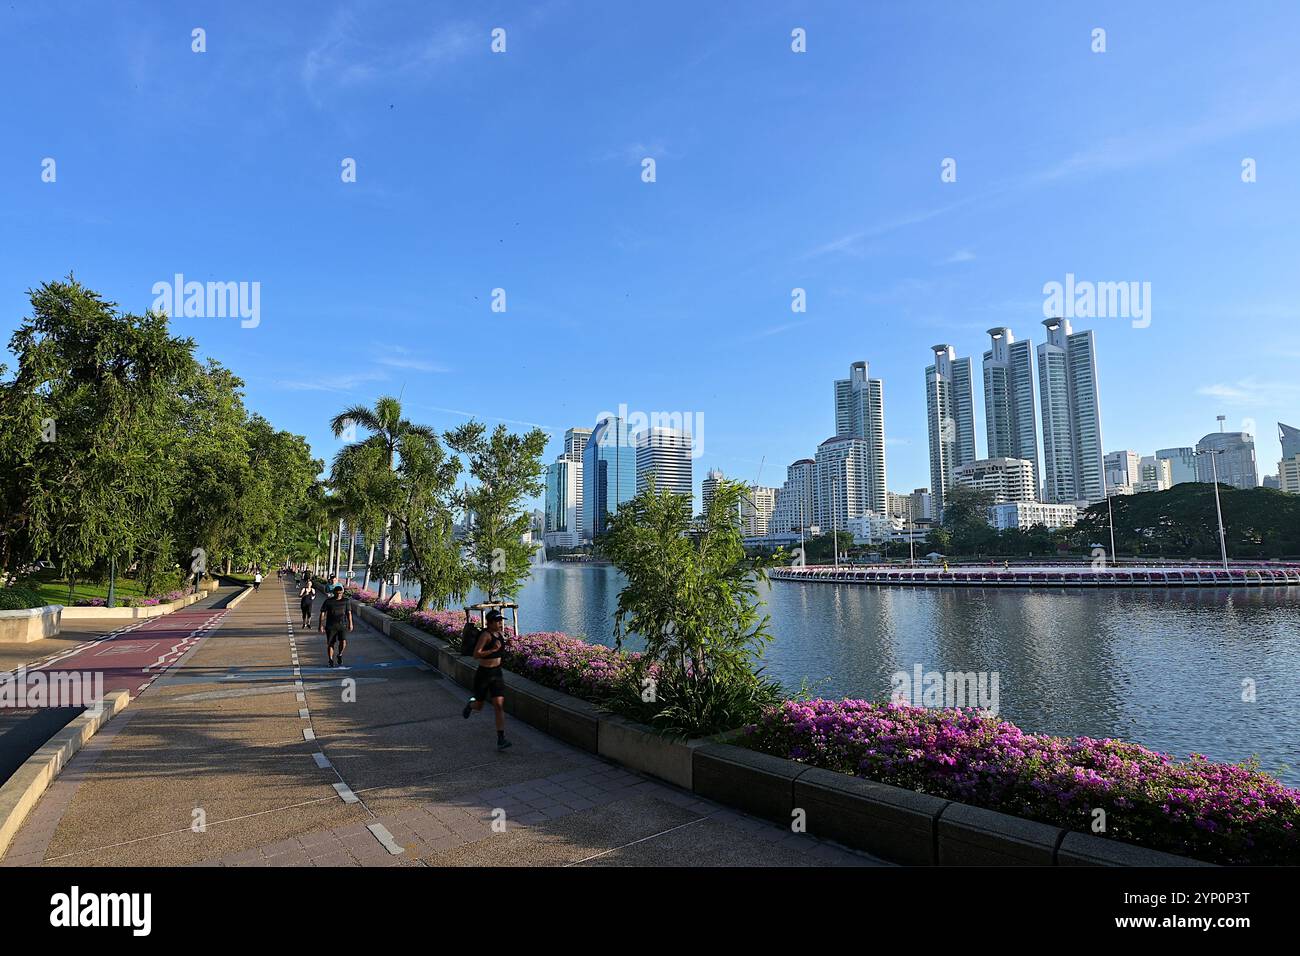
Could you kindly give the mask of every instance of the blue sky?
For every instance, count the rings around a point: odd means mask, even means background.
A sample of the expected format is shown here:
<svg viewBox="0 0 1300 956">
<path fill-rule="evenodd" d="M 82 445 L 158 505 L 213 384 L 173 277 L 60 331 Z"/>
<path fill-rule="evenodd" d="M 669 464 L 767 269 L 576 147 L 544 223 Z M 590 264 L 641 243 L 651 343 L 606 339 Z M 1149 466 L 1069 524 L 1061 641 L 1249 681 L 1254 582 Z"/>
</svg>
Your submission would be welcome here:
<svg viewBox="0 0 1300 956">
<path fill-rule="evenodd" d="M 1113 317 L 1074 323 L 1096 329 L 1106 450 L 1193 444 L 1223 413 L 1231 430 L 1255 422 L 1262 474 L 1277 470 L 1276 419 L 1300 425 L 1300 305 L 1296 293 L 1300 183 L 1300 9 L 1284 1 L 1232 7 L 1176 3 L 574 3 L 50 3 L 1 9 L 0 110 L 0 322 L 6 335 L 28 311 L 26 289 L 69 272 L 133 312 L 150 307 L 154 283 L 172 278 L 261 282 L 261 324 L 248 329 L 232 318 L 175 318 L 174 327 L 247 380 L 247 403 L 330 458 L 339 446 L 324 423 L 345 405 L 400 391 L 412 417 L 445 429 L 473 416 L 553 429 L 552 458 L 566 428 L 618 407 L 704 414 L 705 436 L 695 482 L 712 466 L 771 485 L 833 431 L 832 381 L 862 358 L 885 383 L 890 489 L 927 486 L 923 370 L 937 341 L 979 358 L 993 325 L 1042 342 L 1043 284 L 1065 278 L 1152 283 L 1150 327 Z M 790 51 L 793 28 L 807 30 L 807 53 Z M 506 289 L 507 312 L 490 311 L 491 290 Z M 340 181 L 343 158 L 357 160 L 357 182 Z M 807 313 L 790 311 L 794 287 L 806 289 Z M 489 50 L 494 27 L 506 29 L 506 53 Z M 193 28 L 206 30 L 207 53 L 191 52 Z M 657 182 L 641 182 L 643 158 L 656 159 Z M 941 182 L 940 162 L 957 160 L 957 181 Z M 1258 182 L 1242 183 L 1241 162 L 1256 160 Z M 57 181 L 41 182 L 44 158 L 56 159 Z M 1095 27 L 1106 29 L 1106 53 L 1091 52 Z"/>
</svg>

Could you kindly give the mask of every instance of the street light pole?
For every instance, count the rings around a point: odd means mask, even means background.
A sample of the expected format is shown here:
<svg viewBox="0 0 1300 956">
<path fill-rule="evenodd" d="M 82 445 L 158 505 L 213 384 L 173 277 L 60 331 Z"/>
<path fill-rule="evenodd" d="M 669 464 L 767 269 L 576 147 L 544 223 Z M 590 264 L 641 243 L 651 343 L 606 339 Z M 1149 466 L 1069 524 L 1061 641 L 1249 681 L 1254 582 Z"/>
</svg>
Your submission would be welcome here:
<svg viewBox="0 0 1300 956">
<path fill-rule="evenodd" d="M 832 508 L 833 524 L 832 543 L 834 558 L 834 566 L 838 569 L 838 527 L 837 523 L 838 515 L 838 500 L 837 495 L 838 481 L 832 476 Z"/>
<path fill-rule="evenodd" d="M 1220 542 L 1222 563 L 1225 571 L 1229 568 L 1226 550 L 1226 540 L 1221 508 L 1217 470 L 1217 455 L 1222 452 L 1213 449 L 1210 453 L 1211 459 L 1219 538 Z"/>
<path fill-rule="evenodd" d="M 1108 505 L 1109 527 L 1111 551 L 1111 564 L 1116 567 L 1118 563 L 1115 545 L 1114 527 L 1113 508 L 1109 491 L 1107 487 L 1107 481 L 1105 469 L 1103 466 L 1103 491 Z"/>
</svg>

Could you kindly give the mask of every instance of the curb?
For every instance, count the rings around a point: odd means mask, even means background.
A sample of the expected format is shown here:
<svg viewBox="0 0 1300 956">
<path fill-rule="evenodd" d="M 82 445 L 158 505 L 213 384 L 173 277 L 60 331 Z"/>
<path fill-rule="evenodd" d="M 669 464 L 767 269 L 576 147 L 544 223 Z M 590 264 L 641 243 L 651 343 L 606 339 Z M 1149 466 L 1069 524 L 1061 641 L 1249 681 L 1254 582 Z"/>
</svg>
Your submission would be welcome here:
<svg viewBox="0 0 1300 956">
<path fill-rule="evenodd" d="M 728 743 L 739 735 L 736 731 L 705 739 L 677 740 L 664 737 L 646 726 L 506 670 L 506 713 L 571 745 L 750 814 L 788 826 L 797 813 L 805 815 L 808 831 L 892 862 L 907 865 L 986 866 L 1098 866 L 1201 867 L 1215 864 L 1059 827 L 793 761 Z M 442 639 L 352 600 L 357 615 L 460 685 L 471 688 L 477 664 Z"/>
<path fill-rule="evenodd" d="M 109 720 L 127 706 L 130 700 L 129 692 L 124 690 L 107 695 L 69 723 L 26 760 L 0 789 L 0 859 L 4 856 L 23 821 L 66 764 Z"/>
</svg>

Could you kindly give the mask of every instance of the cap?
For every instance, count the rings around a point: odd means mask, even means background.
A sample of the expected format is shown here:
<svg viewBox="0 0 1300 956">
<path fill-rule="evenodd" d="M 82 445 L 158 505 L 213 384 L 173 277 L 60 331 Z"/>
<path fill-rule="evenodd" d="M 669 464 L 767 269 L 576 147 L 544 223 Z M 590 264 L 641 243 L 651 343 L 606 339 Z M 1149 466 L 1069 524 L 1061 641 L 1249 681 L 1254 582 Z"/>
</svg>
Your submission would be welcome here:
<svg viewBox="0 0 1300 956">
<path fill-rule="evenodd" d="M 333 587 L 333 591 L 338 592 L 343 590 L 343 589 L 342 585 L 336 585 Z"/>
<path fill-rule="evenodd" d="M 486 621 L 500 620 L 504 620 L 504 615 L 499 611 L 493 608 L 486 616 Z"/>
</svg>

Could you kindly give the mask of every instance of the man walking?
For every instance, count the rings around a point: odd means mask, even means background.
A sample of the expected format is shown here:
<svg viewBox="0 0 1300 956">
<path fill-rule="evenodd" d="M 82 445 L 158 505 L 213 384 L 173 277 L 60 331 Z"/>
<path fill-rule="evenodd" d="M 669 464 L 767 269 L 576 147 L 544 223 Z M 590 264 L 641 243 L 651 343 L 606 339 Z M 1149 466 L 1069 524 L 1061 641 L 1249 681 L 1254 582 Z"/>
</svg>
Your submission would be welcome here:
<svg viewBox="0 0 1300 956">
<path fill-rule="evenodd" d="M 347 633 L 353 629 L 353 620 L 349 602 L 343 594 L 342 585 L 336 585 L 331 596 L 323 601 L 318 616 L 318 633 L 325 632 L 327 641 L 327 667 L 344 667 L 343 654 L 346 648 Z M 339 644 L 337 657 L 334 652 L 335 643 Z"/>
<path fill-rule="evenodd" d="M 479 664 L 474 676 L 473 693 L 462 712 L 463 718 L 468 719 L 472 712 L 481 710 L 486 700 L 491 700 L 494 708 L 498 750 L 504 750 L 513 745 L 505 738 L 504 683 L 500 661 L 504 652 L 504 616 L 494 608 L 486 616 L 486 628 L 481 635 L 473 653 Z"/>
<path fill-rule="evenodd" d="M 255 572 L 254 579 L 254 590 L 256 591 L 260 590 L 260 585 L 262 581 L 262 575 L 260 568 Z"/>
</svg>

